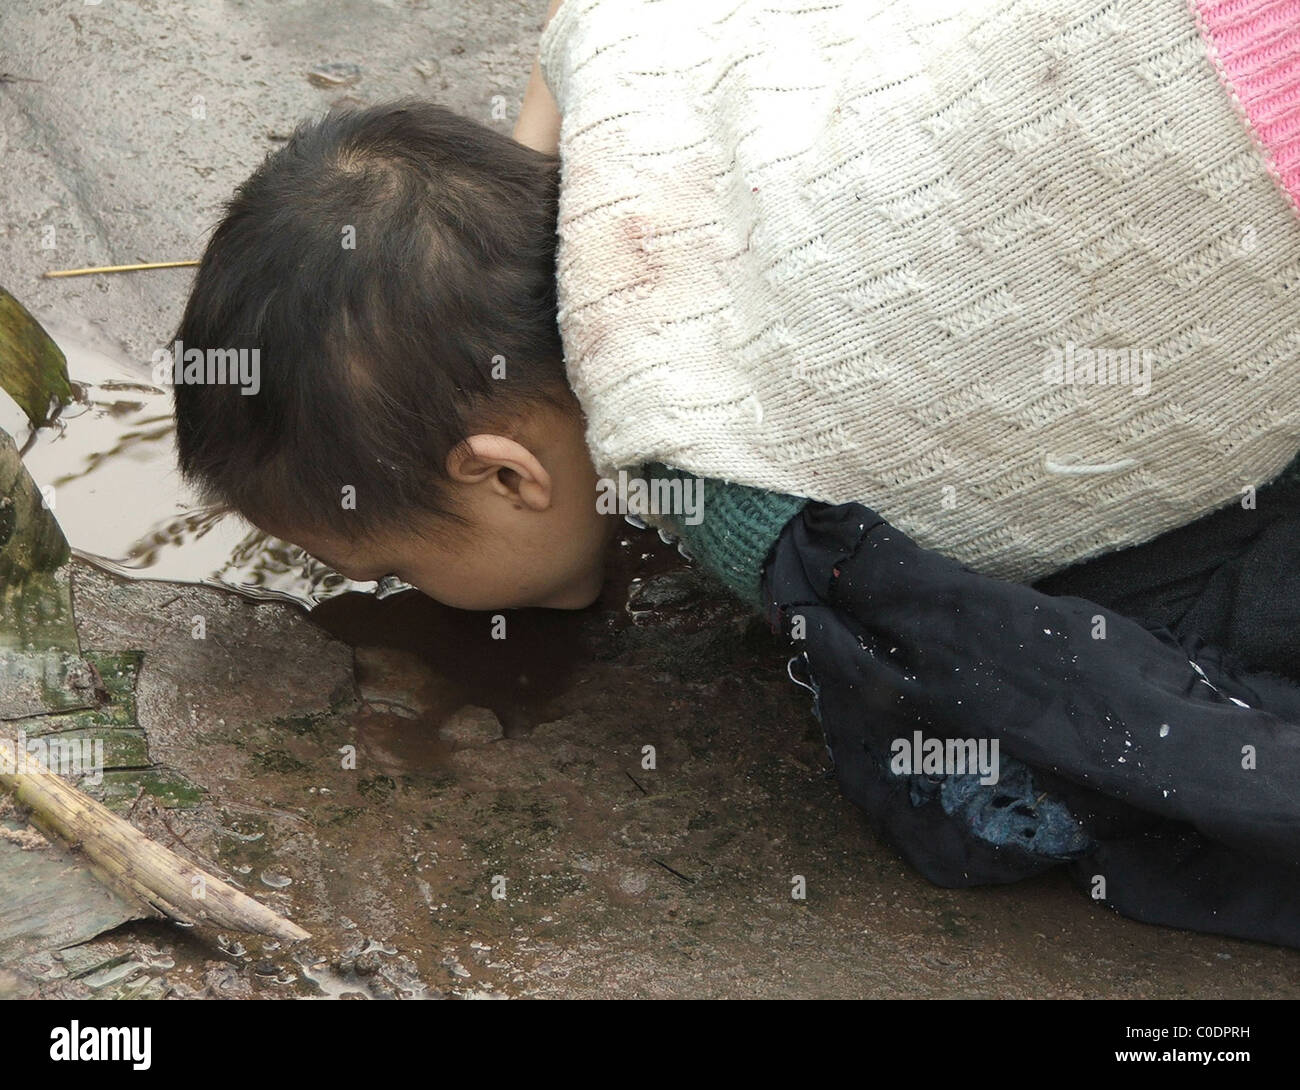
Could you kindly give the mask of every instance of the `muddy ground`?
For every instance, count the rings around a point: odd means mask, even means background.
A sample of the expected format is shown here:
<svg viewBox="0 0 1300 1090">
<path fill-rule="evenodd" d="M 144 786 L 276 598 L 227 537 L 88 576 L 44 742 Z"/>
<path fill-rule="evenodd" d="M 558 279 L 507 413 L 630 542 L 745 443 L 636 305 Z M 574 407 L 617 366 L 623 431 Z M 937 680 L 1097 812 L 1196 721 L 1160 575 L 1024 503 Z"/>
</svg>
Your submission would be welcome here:
<svg viewBox="0 0 1300 1090">
<path fill-rule="evenodd" d="M 528 610 L 509 616 L 507 640 L 493 642 L 489 616 L 455 612 L 411 594 L 381 603 L 353 596 L 325 604 L 310 621 L 295 607 L 251 603 L 223 590 L 125 582 L 79 563 L 73 583 L 83 649 L 141 651 L 134 702 L 164 789 L 106 796 L 154 837 L 217 871 L 314 932 L 299 951 L 241 936 L 181 931 L 159 923 L 130 923 L 99 942 L 11 967 L 11 989 L 28 994 L 482 996 L 1024 997 L 1297 996 L 1298 953 L 1138 925 L 1093 907 L 1061 878 L 966 892 L 937 889 L 907 871 L 838 794 L 804 693 L 784 678 L 785 651 L 761 623 L 714 595 L 652 534 L 630 530 L 615 544 L 614 575 L 603 602 L 579 614 Z M 206 618 L 207 639 L 191 638 L 193 617 Z M 791 896 L 798 875 L 806 881 L 806 900 Z"/>
<path fill-rule="evenodd" d="M 908 872 L 837 793 L 806 695 L 785 678 L 785 649 L 764 627 L 702 585 L 654 535 L 629 529 L 614 545 L 613 578 L 604 600 L 586 612 L 511 614 L 507 640 L 492 640 L 489 619 L 412 598 L 335 600 L 313 614 L 201 587 L 121 581 L 78 561 L 73 576 L 78 630 L 85 652 L 138 652 L 123 684 L 147 737 L 151 790 L 105 795 L 154 837 L 220 872 L 314 932 L 303 951 L 155 922 L 133 922 L 92 943 L 0 968 L 0 991 L 10 995 L 653 996 L 1300 997 L 1300 953 L 1135 924 L 1096 908 L 1058 877 L 1002 888 L 946 892 Z M 300 118 L 345 97 L 366 103 L 404 94 L 426 95 L 509 132 L 528 73 L 545 0 L 377 0 L 30 3 L 0 8 L 0 280 L 46 323 L 88 325 L 142 368 L 175 327 L 189 277 L 185 271 L 64 281 L 37 279 L 46 268 L 196 257 L 228 193 Z M 359 65 L 354 87 L 317 87 L 307 76 L 318 63 Z M 206 640 L 191 638 L 196 616 L 205 618 Z"/>
</svg>

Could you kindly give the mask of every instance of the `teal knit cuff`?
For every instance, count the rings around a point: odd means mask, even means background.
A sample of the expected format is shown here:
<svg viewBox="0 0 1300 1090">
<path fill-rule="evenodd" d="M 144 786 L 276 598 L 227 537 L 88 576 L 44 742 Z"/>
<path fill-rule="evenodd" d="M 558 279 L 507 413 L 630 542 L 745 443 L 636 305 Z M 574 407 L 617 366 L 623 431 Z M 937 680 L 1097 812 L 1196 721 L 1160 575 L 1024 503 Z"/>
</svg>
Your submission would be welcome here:
<svg viewBox="0 0 1300 1090">
<path fill-rule="evenodd" d="M 809 502 L 807 498 L 784 494 L 710 478 L 698 478 L 681 470 L 658 463 L 649 463 L 641 469 L 648 478 L 656 479 L 701 480 L 703 488 L 703 499 L 697 512 L 660 512 L 656 521 L 678 537 L 695 560 L 709 570 L 744 601 L 760 612 L 765 608 L 761 593 L 761 580 L 763 564 L 786 524 Z"/>
</svg>

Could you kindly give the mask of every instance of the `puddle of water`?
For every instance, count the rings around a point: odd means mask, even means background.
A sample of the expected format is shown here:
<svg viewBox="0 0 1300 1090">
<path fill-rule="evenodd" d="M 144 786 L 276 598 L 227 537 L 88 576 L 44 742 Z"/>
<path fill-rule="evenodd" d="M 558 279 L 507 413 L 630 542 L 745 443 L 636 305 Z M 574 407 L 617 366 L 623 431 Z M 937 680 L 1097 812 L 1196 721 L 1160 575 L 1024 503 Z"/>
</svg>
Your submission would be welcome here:
<svg viewBox="0 0 1300 1090">
<path fill-rule="evenodd" d="M 393 765 L 422 767 L 445 760 L 445 754 L 411 749 L 413 742 L 457 706 L 467 703 L 493 709 L 508 734 L 523 733 L 544 717 L 546 706 L 572 684 L 576 671 L 593 657 L 593 642 L 613 629 L 642 621 L 626 608 L 630 589 L 653 576 L 683 566 L 678 550 L 653 532 L 626 527 L 611 541 L 604 592 L 593 608 L 581 611 L 530 609 L 509 611 L 509 639 L 493 639 L 493 614 L 454 610 L 416 592 L 351 582 L 292 545 L 266 536 L 234 516 L 220 516 L 204 508 L 184 485 L 176 467 L 170 390 L 154 385 L 148 364 L 130 359 L 91 328 L 78 329 L 65 323 L 46 326 L 65 353 L 77 396 L 55 424 L 39 431 L 23 458 L 38 486 L 53 488 L 48 502 L 76 555 L 126 578 L 220 586 L 254 598 L 290 600 L 312 610 L 311 620 L 349 645 L 401 649 L 437 666 L 443 700 L 401 731 L 382 714 L 366 725 L 378 750 L 390 752 Z M 22 446 L 29 430 L 16 405 L 0 393 L 0 423 Z"/>
<path fill-rule="evenodd" d="M 53 489 L 46 499 L 76 555 L 124 577 L 222 586 L 256 598 L 286 599 L 308 607 L 347 591 L 373 592 L 375 583 L 353 583 L 292 545 L 269 537 L 235 516 L 220 516 L 203 507 L 181 480 L 176 466 L 170 390 L 153 384 L 149 366 L 130 359 L 92 330 L 56 324 L 46 328 L 67 357 L 69 376 L 78 395 L 54 425 L 40 430 L 23 459 L 38 487 Z M 29 432 L 17 405 L 0 392 L 0 425 L 22 446 Z"/>
<path fill-rule="evenodd" d="M 606 580 L 600 597 L 592 607 L 579 611 L 539 609 L 511 610 L 506 617 L 508 639 L 494 639 L 493 613 L 456 610 L 412 590 L 381 601 L 373 595 L 341 594 L 317 605 L 310 619 L 336 638 L 357 647 L 376 647 L 405 651 L 435 666 L 441 682 L 440 699 L 420 721 L 434 724 L 454 708 L 468 703 L 495 711 L 508 736 L 524 732 L 546 718 L 548 705 L 572 686 L 576 674 L 598 657 L 596 643 L 606 638 L 610 629 L 634 624 L 625 607 L 631 585 L 657 574 L 680 568 L 684 562 L 675 548 L 651 533 L 631 529 L 614 536 L 606 562 Z M 396 731 L 408 743 L 418 732 Z"/>
<path fill-rule="evenodd" d="M 354 644 L 365 633 L 375 645 L 446 648 L 448 636 L 487 631 L 482 616 L 449 609 L 413 592 L 399 593 L 400 609 L 376 611 L 378 601 L 405 587 L 351 582 L 296 547 L 262 533 L 235 516 L 221 516 L 204 507 L 181 480 L 175 459 L 174 428 L 170 390 L 153 384 L 149 365 L 132 359 L 91 327 L 47 322 L 46 329 L 65 353 L 77 400 L 67 406 L 56 423 L 39 431 L 23 459 L 38 487 L 52 489 L 47 500 L 75 554 L 123 577 L 221 586 L 251 597 L 290 600 L 310 608 L 346 594 L 350 602 L 320 618 L 331 631 Z M 630 585 L 682 563 L 676 550 L 651 533 L 626 528 L 611 547 L 609 578 L 598 608 L 622 609 Z M 0 424 L 22 448 L 30 430 L 17 405 L 0 392 Z M 561 640 L 573 624 L 564 611 L 516 611 L 548 618 L 532 625 L 541 639 L 549 633 Z M 545 648 L 540 645 L 528 653 L 544 661 L 530 670 L 539 685 L 547 675 Z"/>
</svg>

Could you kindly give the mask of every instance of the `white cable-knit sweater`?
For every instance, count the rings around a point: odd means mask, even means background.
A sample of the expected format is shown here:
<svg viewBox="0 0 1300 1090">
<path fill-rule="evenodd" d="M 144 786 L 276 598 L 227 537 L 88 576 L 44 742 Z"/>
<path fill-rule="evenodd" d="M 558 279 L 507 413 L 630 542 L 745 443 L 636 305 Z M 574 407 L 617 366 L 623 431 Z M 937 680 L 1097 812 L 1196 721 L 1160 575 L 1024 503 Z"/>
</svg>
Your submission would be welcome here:
<svg viewBox="0 0 1300 1090">
<path fill-rule="evenodd" d="M 602 474 L 655 459 L 698 474 L 832 502 L 863 501 L 925 545 L 992 575 L 1025 580 L 1183 524 L 1273 477 L 1300 449 L 1300 224 L 1216 76 L 1186 0 L 566 0 L 543 34 L 540 62 L 562 113 L 558 275 L 560 321 L 571 382 L 589 417 L 588 445 Z"/>
</svg>

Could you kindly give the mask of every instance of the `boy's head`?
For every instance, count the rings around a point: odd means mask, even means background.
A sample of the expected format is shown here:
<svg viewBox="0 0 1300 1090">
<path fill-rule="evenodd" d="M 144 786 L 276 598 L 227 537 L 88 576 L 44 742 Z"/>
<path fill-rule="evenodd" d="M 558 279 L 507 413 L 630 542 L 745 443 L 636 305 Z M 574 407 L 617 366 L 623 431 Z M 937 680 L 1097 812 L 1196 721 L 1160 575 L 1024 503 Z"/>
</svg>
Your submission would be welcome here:
<svg viewBox="0 0 1300 1090">
<path fill-rule="evenodd" d="M 408 101 L 343 113 L 303 126 L 238 189 L 205 252 L 176 339 L 189 351 L 257 349 L 260 373 L 255 393 L 217 382 L 177 382 L 174 387 L 180 469 L 208 500 L 226 506 L 274 535 L 296 543 L 352 579 L 366 580 L 392 573 L 448 604 L 470 609 L 536 605 L 577 608 L 596 598 L 612 520 L 595 512 L 595 472 L 584 444 L 582 412 L 566 382 L 554 300 L 558 161 L 433 104 Z"/>
</svg>

